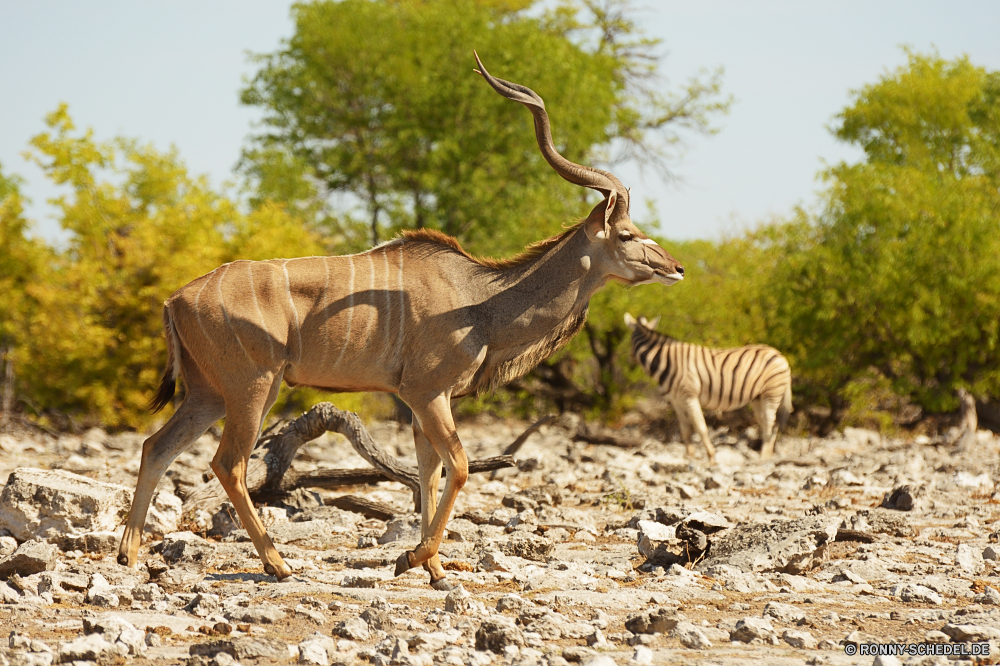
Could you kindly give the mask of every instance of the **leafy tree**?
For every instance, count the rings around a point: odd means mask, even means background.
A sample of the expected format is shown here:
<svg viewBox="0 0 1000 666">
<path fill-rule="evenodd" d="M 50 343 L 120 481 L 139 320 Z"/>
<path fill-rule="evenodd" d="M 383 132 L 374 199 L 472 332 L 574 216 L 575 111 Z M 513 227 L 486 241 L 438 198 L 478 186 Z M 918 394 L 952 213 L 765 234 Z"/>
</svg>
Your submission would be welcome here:
<svg viewBox="0 0 1000 666">
<path fill-rule="evenodd" d="M 560 150 L 574 162 L 594 162 L 616 137 L 625 148 L 647 145 L 648 136 L 672 125 L 709 131 L 708 116 L 727 107 L 729 101 L 718 99 L 718 76 L 695 81 L 676 99 L 637 84 L 651 81 L 651 40 L 632 39 L 637 27 L 620 10 L 622 2 L 588 3 L 593 22 L 579 21 L 579 5 L 562 4 L 538 17 L 524 12 L 536 2 L 453 0 L 344 0 L 295 5 L 296 32 L 278 52 L 257 57 L 262 67 L 242 93 L 243 103 L 264 109 L 264 128 L 244 155 L 243 167 L 265 191 L 284 191 L 289 198 L 302 197 L 302 188 L 280 184 L 290 169 L 320 194 L 340 193 L 363 211 L 368 235 L 360 239 L 358 219 L 335 230 L 353 246 L 376 242 L 401 227 L 435 227 L 459 238 L 470 250 L 496 255 L 521 249 L 525 243 L 551 234 L 585 210 L 587 193 L 557 177 L 537 152 L 529 113 L 497 95 L 471 72 L 472 49 L 477 48 L 491 70 L 509 79 L 529 83 L 547 102 Z"/>
<path fill-rule="evenodd" d="M 70 186 L 70 193 L 55 199 L 63 229 L 73 232 L 67 249 L 59 252 L 34 248 L 34 252 L 48 259 L 40 278 L 12 291 L 30 299 L 33 306 L 22 330 L 17 336 L 18 380 L 25 398 L 39 417 L 62 426 L 69 422 L 95 422 L 110 427 L 141 427 L 151 420 L 146 406 L 159 378 L 163 362 L 162 303 L 176 288 L 226 262 L 240 258 L 257 259 L 317 253 L 321 248 L 317 236 L 279 206 L 268 203 L 246 215 L 235 201 L 210 190 L 204 178 L 192 178 L 174 151 L 165 154 L 131 140 L 95 141 L 92 131 L 77 133 L 65 105 L 45 118 L 50 130 L 31 139 L 32 156 L 53 182 Z"/>
<path fill-rule="evenodd" d="M 0 169 L 0 425 L 6 423 L 14 412 L 16 399 L 21 396 L 15 381 L 25 360 L 18 345 L 22 338 L 24 329 L 34 310 L 34 304 L 28 292 L 32 286 L 45 279 L 52 254 L 45 245 L 25 236 L 31 225 L 24 216 L 24 200 L 20 191 L 21 180 L 15 176 L 5 176 Z"/>
<path fill-rule="evenodd" d="M 963 386 L 981 395 L 1000 396 L 1000 352 L 997 345 L 1000 316 L 1000 234 L 1000 75 L 972 65 L 966 57 L 947 62 L 939 56 L 908 53 L 908 64 L 855 92 L 854 102 L 840 114 L 835 136 L 865 149 L 866 159 L 857 165 L 837 164 L 824 175 L 829 185 L 822 214 L 812 221 L 791 222 L 777 233 L 785 261 L 776 267 L 772 286 L 777 312 L 768 336 L 794 355 L 796 371 L 826 397 L 835 412 L 845 407 L 844 395 L 857 393 L 850 382 L 872 382 L 871 372 L 885 379 L 898 394 L 911 397 L 928 411 L 937 412 L 955 408 L 954 390 Z"/>
</svg>

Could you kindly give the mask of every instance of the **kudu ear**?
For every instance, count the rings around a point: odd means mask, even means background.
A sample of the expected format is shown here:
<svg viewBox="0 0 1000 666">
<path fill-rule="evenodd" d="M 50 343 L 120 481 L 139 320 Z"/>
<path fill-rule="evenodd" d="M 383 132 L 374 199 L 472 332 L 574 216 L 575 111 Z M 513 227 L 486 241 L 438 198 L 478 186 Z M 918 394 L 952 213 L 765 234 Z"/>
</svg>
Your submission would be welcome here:
<svg viewBox="0 0 1000 666">
<path fill-rule="evenodd" d="M 588 236 L 592 239 L 596 238 L 603 239 L 610 237 L 610 219 L 618 199 L 616 191 L 611 191 L 608 197 L 594 208 L 585 223 Z"/>
</svg>

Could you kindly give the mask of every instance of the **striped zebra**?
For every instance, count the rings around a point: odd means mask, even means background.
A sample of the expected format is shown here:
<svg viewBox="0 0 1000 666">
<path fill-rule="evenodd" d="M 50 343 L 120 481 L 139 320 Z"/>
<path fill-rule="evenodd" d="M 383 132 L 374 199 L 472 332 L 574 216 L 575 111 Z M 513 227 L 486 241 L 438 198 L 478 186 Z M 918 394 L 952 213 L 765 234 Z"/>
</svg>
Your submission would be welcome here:
<svg viewBox="0 0 1000 666">
<path fill-rule="evenodd" d="M 665 396 L 672 404 L 679 418 L 682 439 L 686 443 L 688 455 L 693 456 L 692 432 L 698 433 L 710 459 L 714 463 L 715 449 L 710 440 L 701 408 L 723 411 L 735 410 L 750 404 L 760 428 L 762 440 L 761 458 L 772 456 L 779 426 L 783 428 L 792 409 L 791 376 L 788 362 L 780 352 L 766 345 L 755 345 L 726 349 L 716 349 L 683 342 L 654 331 L 660 317 L 648 322 L 643 316 L 638 321 L 627 312 L 624 317 L 626 325 L 632 330 L 632 356 L 656 380 Z"/>
</svg>

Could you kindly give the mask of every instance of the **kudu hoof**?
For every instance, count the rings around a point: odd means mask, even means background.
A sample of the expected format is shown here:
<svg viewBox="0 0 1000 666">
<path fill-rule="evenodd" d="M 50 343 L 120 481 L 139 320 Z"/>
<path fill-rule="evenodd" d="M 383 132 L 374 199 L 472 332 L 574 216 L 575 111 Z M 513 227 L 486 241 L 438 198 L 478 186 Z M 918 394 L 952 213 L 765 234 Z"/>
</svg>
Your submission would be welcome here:
<svg viewBox="0 0 1000 666">
<path fill-rule="evenodd" d="M 396 563 L 394 576 L 399 576 L 412 568 L 410 561 L 410 551 L 406 551 L 397 559 Z"/>
<path fill-rule="evenodd" d="M 264 569 L 265 573 L 269 575 L 274 576 L 280 581 L 290 576 L 292 572 L 289 570 L 283 573 L 278 571 L 278 569 L 272 564 L 265 564 Z"/>
<path fill-rule="evenodd" d="M 117 558 L 117 563 L 122 566 L 129 567 L 129 559 L 127 554 L 119 554 Z"/>
<path fill-rule="evenodd" d="M 435 580 L 432 575 L 430 582 L 431 587 L 436 590 L 443 591 L 453 591 L 457 586 L 449 582 L 445 576 Z"/>
</svg>

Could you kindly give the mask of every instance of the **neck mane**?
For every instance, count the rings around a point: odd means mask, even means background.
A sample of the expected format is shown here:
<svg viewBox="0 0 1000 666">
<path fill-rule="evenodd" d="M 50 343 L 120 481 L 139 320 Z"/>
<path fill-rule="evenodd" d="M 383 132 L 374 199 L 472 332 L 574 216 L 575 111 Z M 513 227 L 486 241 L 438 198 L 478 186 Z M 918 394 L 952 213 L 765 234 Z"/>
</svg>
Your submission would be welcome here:
<svg viewBox="0 0 1000 666">
<path fill-rule="evenodd" d="M 523 266 L 542 256 L 579 230 L 583 223 L 581 222 L 568 228 L 560 234 L 532 243 L 519 253 L 511 257 L 499 259 L 475 256 L 468 253 L 455 238 L 437 230 L 431 229 L 403 230 L 402 237 L 406 240 L 416 244 L 415 251 L 430 254 L 445 251 L 453 251 L 463 256 L 473 263 L 488 269 L 501 270 Z"/>
</svg>

